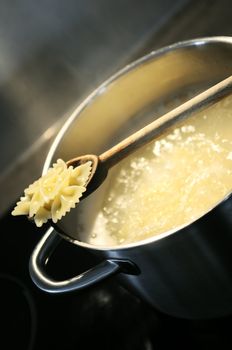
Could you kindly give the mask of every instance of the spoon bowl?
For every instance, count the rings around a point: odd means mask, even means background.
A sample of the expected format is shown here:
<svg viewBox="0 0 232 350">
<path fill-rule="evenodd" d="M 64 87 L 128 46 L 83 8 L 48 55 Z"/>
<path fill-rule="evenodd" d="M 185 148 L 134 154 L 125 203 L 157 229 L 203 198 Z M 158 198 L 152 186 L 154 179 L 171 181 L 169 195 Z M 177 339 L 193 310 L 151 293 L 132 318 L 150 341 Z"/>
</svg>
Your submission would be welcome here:
<svg viewBox="0 0 232 350">
<path fill-rule="evenodd" d="M 84 155 L 77 157 L 73 158 L 66 162 L 68 167 L 69 166 L 73 166 L 74 168 L 85 163 L 89 161 L 91 162 L 91 172 L 88 179 L 86 183 L 86 191 L 85 191 L 80 199 L 82 199 L 86 197 L 99 187 L 105 179 L 107 175 L 108 171 L 108 170 L 104 163 L 101 162 L 99 157 L 96 155 L 90 154 L 88 155 Z"/>
</svg>

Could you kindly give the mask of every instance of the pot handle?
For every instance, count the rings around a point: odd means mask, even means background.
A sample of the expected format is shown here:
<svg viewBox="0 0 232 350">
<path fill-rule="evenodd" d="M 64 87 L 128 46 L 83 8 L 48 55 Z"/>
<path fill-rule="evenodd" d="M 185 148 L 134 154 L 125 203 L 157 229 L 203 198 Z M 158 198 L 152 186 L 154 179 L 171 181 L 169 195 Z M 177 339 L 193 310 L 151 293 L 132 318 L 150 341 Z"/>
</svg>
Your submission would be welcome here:
<svg viewBox="0 0 232 350">
<path fill-rule="evenodd" d="M 112 259 L 107 259 L 90 269 L 74 277 L 61 281 L 56 281 L 48 276 L 44 270 L 50 256 L 62 239 L 54 230 L 51 226 L 35 248 L 30 258 L 29 267 L 30 276 L 37 287 L 44 291 L 51 293 L 63 293 L 81 289 L 92 285 L 117 272 L 122 272 L 132 274 L 137 274 L 138 270 L 134 264 L 128 260 Z"/>
</svg>

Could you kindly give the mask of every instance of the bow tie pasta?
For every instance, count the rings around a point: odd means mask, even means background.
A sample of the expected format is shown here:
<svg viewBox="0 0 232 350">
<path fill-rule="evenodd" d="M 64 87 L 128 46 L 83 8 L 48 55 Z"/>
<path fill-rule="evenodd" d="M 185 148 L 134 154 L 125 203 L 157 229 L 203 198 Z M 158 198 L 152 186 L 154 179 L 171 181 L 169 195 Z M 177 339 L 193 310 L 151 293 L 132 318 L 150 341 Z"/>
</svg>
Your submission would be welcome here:
<svg viewBox="0 0 232 350">
<path fill-rule="evenodd" d="M 71 166 L 67 167 L 66 163 L 60 159 L 47 171 L 48 172 L 32 184 L 24 191 L 24 195 L 16 205 L 11 214 L 15 216 L 20 215 L 26 215 L 34 219 L 36 226 L 40 227 L 50 219 L 55 223 L 63 217 L 70 209 L 75 207 L 86 188 L 86 184 L 88 180 L 91 170 L 91 162 L 88 162 L 75 168 Z"/>
</svg>

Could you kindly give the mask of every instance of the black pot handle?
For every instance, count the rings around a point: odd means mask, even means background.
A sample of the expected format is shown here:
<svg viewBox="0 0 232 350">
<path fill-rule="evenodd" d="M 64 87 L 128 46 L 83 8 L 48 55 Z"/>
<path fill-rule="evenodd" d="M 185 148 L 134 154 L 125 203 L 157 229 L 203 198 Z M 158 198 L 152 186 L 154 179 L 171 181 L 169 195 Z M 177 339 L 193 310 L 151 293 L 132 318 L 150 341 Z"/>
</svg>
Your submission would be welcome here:
<svg viewBox="0 0 232 350">
<path fill-rule="evenodd" d="M 36 246 L 30 258 L 29 268 L 30 276 L 37 287 L 44 291 L 51 293 L 63 293 L 81 289 L 92 285 L 121 270 L 122 272 L 135 274 L 131 261 L 128 261 L 113 259 L 107 259 L 90 269 L 72 278 L 61 281 L 57 281 L 51 278 L 46 274 L 45 269 L 46 264 L 50 256 L 62 239 L 61 236 L 56 233 L 52 227 L 51 227 Z"/>
</svg>

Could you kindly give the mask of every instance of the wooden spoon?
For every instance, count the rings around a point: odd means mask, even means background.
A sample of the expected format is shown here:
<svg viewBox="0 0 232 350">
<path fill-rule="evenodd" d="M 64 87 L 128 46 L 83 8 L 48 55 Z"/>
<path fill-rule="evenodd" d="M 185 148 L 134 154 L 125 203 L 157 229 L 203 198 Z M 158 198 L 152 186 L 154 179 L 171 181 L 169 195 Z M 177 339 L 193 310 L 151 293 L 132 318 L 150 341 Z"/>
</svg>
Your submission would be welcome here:
<svg viewBox="0 0 232 350">
<path fill-rule="evenodd" d="M 100 186 L 105 179 L 108 173 L 108 170 L 137 149 L 159 136 L 165 131 L 179 121 L 183 120 L 192 113 L 197 111 L 216 102 L 232 92 L 232 76 L 229 77 L 213 86 L 174 109 L 154 121 L 128 137 L 100 155 L 99 156 L 91 154 L 79 156 L 68 161 L 66 165 L 70 166 L 71 165 L 75 167 L 88 161 L 92 161 L 92 168 L 90 176 L 87 183 L 87 189 L 82 198 L 81 199 L 92 193 L 96 189 Z"/>
</svg>

